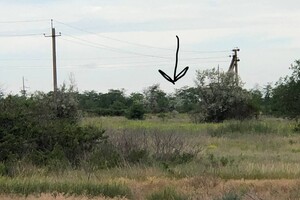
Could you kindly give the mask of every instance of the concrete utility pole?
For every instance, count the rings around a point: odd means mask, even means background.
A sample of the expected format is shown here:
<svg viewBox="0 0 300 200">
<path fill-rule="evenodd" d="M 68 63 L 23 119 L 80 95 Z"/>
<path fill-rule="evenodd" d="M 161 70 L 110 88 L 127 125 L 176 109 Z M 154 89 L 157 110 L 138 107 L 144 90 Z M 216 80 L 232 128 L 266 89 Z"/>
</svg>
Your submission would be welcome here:
<svg viewBox="0 0 300 200">
<path fill-rule="evenodd" d="M 53 19 L 51 19 L 51 28 L 52 34 L 49 36 L 47 36 L 44 34 L 45 37 L 52 37 L 52 48 L 53 64 L 53 82 L 54 94 L 56 94 L 58 86 L 57 85 L 57 73 L 56 56 L 56 37 L 61 36 L 61 35 L 60 31 L 58 35 L 56 35 L 55 28 L 53 26 Z"/>
<path fill-rule="evenodd" d="M 234 63 L 234 67 L 236 75 L 238 75 L 238 63 L 240 60 L 238 57 L 237 52 L 241 50 L 237 48 L 236 48 L 232 50 L 234 53 L 233 57 L 235 61 Z"/>
<path fill-rule="evenodd" d="M 22 87 L 21 94 L 24 96 L 26 96 L 26 90 L 24 77 L 23 75 L 22 80 Z"/>
<path fill-rule="evenodd" d="M 219 64 L 217 69 L 218 77 L 218 85 L 220 81 L 220 73 Z"/>
<path fill-rule="evenodd" d="M 234 72 L 235 74 L 236 83 L 238 84 L 238 63 L 240 60 L 238 57 L 237 52 L 241 51 L 240 50 L 239 48 L 236 48 L 232 50 L 233 52 L 231 63 L 229 67 L 228 72 Z"/>
</svg>

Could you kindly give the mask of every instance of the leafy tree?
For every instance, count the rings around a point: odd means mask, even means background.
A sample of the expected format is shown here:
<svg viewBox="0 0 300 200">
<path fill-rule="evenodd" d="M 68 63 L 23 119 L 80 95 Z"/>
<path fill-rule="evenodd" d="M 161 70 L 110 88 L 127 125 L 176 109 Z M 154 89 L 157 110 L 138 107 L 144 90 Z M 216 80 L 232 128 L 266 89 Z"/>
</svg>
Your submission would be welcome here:
<svg viewBox="0 0 300 200">
<path fill-rule="evenodd" d="M 130 106 L 127 98 L 124 93 L 124 90 L 115 90 L 111 89 L 106 93 L 97 93 L 94 91 L 89 91 L 91 92 L 86 91 L 82 94 L 78 94 L 80 108 L 84 110 L 85 112 L 97 114 L 101 116 L 104 115 L 123 115 L 125 114 L 125 110 Z"/>
<path fill-rule="evenodd" d="M 188 87 L 186 86 L 182 88 L 177 90 L 176 90 L 175 94 L 176 104 L 175 106 L 177 111 L 184 113 L 187 113 L 192 111 L 195 109 L 196 105 L 198 102 L 198 96 L 196 88 L 192 87 Z"/>
<path fill-rule="evenodd" d="M 159 113 L 169 111 L 169 101 L 165 92 L 160 89 L 159 84 L 156 84 L 149 87 L 144 91 L 145 99 L 145 104 L 148 111 L 152 113 Z"/>
<path fill-rule="evenodd" d="M 98 94 L 96 91 L 92 90 L 93 91 L 84 91 L 84 93 L 82 94 L 78 94 L 78 98 L 79 104 L 81 109 L 88 111 L 91 111 L 96 109 L 101 106 L 101 101 L 100 96 L 101 98 L 101 93 Z"/>
<path fill-rule="evenodd" d="M 298 119 L 300 115 L 300 60 L 296 60 L 294 64 L 295 65 L 291 65 L 292 74 L 289 76 L 284 77 L 286 78 L 281 78 L 276 84 L 274 90 L 273 88 L 273 93 L 272 100 L 273 98 L 272 108 L 273 112 L 279 116 L 284 116 L 295 119 Z"/>
<path fill-rule="evenodd" d="M 198 100 L 196 109 L 194 114 L 197 118 L 196 121 L 220 122 L 226 119 L 243 119 L 249 117 L 254 113 L 255 109 L 251 106 L 250 101 L 251 97 L 249 93 L 241 87 L 242 83 L 239 78 L 238 81 L 234 73 L 220 73 L 215 69 L 210 69 L 212 70 L 197 71 L 196 88 Z"/>
<path fill-rule="evenodd" d="M 274 114 L 272 112 L 272 104 L 273 90 L 272 83 L 267 83 L 263 89 L 263 109 L 262 109 L 264 114 L 270 115 Z"/>
<path fill-rule="evenodd" d="M 4 94 L 2 89 L 0 87 L 0 101 L 4 96 Z"/>
<path fill-rule="evenodd" d="M 255 88 L 257 89 L 253 89 L 248 92 L 250 93 L 251 97 L 250 103 L 252 106 L 257 112 L 255 115 L 257 118 L 260 110 L 261 111 L 262 111 L 264 107 L 264 101 L 262 92 L 259 89 Z"/>
<path fill-rule="evenodd" d="M 131 93 L 128 100 L 129 103 L 127 104 L 131 105 L 135 103 L 139 104 L 143 104 L 144 100 L 144 95 L 141 93 Z"/>
</svg>

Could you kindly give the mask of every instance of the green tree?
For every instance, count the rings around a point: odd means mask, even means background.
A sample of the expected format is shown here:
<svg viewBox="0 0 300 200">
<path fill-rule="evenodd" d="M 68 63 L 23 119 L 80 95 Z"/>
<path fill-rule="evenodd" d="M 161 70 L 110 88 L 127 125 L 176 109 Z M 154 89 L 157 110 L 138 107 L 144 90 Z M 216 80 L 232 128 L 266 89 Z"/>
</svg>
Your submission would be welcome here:
<svg viewBox="0 0 300 200">
<path fill-rule="evenodd" d="M 272 110 L 276 115 L 281 116 L 290 117 L 288 118 L 298 119 L 300 115 L 300 60 L 296 60 L 295 63 L 289 68 L 292 70 L 292 74 L 289 76 L 284 77 L 286 78 L 280 78 L 280 79 L 276 84 L 274 90 L 273 88 L 272 105 Z"/>
<path fill-rule="evenodd" d="M 182 113 L 187 113 L 192 111 L 195 109 L 198 102 L 198 96 L 196 88 L 192 87 L 188 87 L 186 86 L 175 91 L 175 100 L 176 104 L 175 106 L 176 110 Z"/>
<path fill-rule="evenodd" d="M 99 107 L 101 106 L 101 98 L 100 100 L 101 93 L 98 94 L 96 91 L 92 90 L 93 91 L 85 91 L 81 94 L 78 94 L 78 99 L 81 110 L 82 109 L 86 111 L 91 111 L 91 112 L 95 110 Z"/>
<path fill-rule="evenodd" d="M 139 104 L 143 104 L 144 102 L 144 95 L 141 93 L 131 93 L 128 100 L 130 106 L 131 105 L 135 103 Z"/>
<path fill-rule="evenodd" d="M 250 90 L 249 92 L 251 96 L 250 104 L 251 104 L 253 108 L 257 111 L 255 115 L 257 119 L 259 112 L 263 110 L 264 108 L 264 100 L 262 92 L 257 88 L 254 89 Z"/>
<path fill-rule="evenodd" d="M 273 101 L 272 103 L 273 93 L 273 88 L 272 83 L 267 83 L 263 89 L 263 108 L 262 110 L 264 114 L 270 115 L 274 114 L 272 112 L 272 105 Z"/>
<path fill-rule="evenodd" d="M 197 121 L 220 122 L 226 119 L 243 119 L 249 117 L 254 114 L 255 107 L 254 109 L 250 102 L 251 96 L 248 92 L 241 87 L 242 83 L 239 78 L 238 81 L 234 73 L 220 73 L 214 68 L 210 70 L 197 71 L 196 77 L 196 88 L 198 100 L 194 115 L 194 117 L 196 113 Z"/>
<path fill-rule="evenodd" d="M 90 113 L 97 114 L 101 116 L 104 115 L 118 115 L 116 116 L 124 115 L 126 110 L 130 106 L 128 98 L 124 95 L 124 90 L 115 90 L 111 89 L 106 93 L 97 93 L 94 91 L 86 91 L 82 94 L 78 94 L 79 101 L 80 107 L 84 111 Z"/>
<path fill-rule="evenodd" d="M 166 93 L 160 89 L 159 84 L 155 84 L 147 88 L 144 92 L 145 100 L 145 104 L 148 111 L 152 113 L 158 113 L 165 112 L 169 111 L 169 100 Z"/>
</svg>

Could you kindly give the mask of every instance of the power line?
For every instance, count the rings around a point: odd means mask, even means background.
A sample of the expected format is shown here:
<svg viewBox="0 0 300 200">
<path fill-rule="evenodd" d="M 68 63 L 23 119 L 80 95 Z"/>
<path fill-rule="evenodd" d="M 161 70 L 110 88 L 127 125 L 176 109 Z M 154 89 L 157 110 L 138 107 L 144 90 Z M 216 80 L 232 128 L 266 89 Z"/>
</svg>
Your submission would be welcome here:
<svg viewBox="0 0 300 200">
<path fill-rule="evenodd" d="M 84 30 L 68 24 L 55 20 L 56 22 L 71 28 L 77 30 L 87 33 L 95 35 L 99 37 L 100 37 L 111 40 L 120 42 L 133 45 L 144 47 L 157 49 L 166 50 L 170 50 L 174 51 L 171 49 L 164 48 L 158 47 L 156 47 L 148 45 L 140 44 L 131 42 L 118 39 L 106 36 L 101 35 L 98 33 L 93 32 Z"/>
<path fill-rule="evenodd" d="M 35 33 L 31 34 L 8 34 L 6 35 L 0 34 L 0 37 L 20 37 L 35 36 L 39 36 L 37 35 L 41 36 L 44 34 L 41 33 Z"/>
<path fill-rule="evenodd" d="M 79 43 L 83 45 L 90 46 L 96 48 L 107 50 L 115 52 L 129 54 L 141 56 L 147 57 L 151 57 L 165 59 L 172 59 L 169 57 L 165 57 L 153 55 L 139 53 L 131 51 L 129 51 L 113 47 L 112 47 L 98 43 L 91 42 L 87 40 L 83 39 L 73 36 L 67 34 L 63 34 L 77 40 L 81 41 L 81 42 L 69 40 L 67 39 L 62 39 L 71 42 Z"/>
<path fill-rule="evenodd" d="M 137 46 L 148 48 L 164 50 L 170 51 L 174 51 L 174 49 L 165 48 L 152 46 L 150 45 L 141 44 L 127 41 L 102 35 L 98 33 L 93 32 L 84 30 L 84 29 L 79 28 L 65 23 L 55 20 L 58 23 L 74 29 L 77 30 L 87 33 L 95 35 L 99 37 L 107 39 L 124 43 Z M 187 52 L 204 53 L 219 53 L 230 52 L 230 50 L 212 51 L 203 51 L 189 50 L 191 51 L 186 50 L 182 50 L 182 52 Z"/>
<path fill-rule="evenodd" d="M 105 50 L 115 51 L 119 53 L 123 53 L 132 54 L 139 56 L 153 57 L 158 58 L 169 59 L 173 59 L 170 57 L 166 57 L 153 55 L 137 53 L 136 52 L 128 51 L 117 48 L 112 47 L 105 45 L 97 43 L 91 42 L 87 40 L 83 39 L 73 36 L 67 34 L 63 34 L 72 38 L 80 41 L 80 42 L 72 40 L 70 40 L 63 38 L 59 38 L 61 39 L 70 42 L 76 43 L 82 45 L 89 46 L 94 48 L 107 49 Z M 224 56 L 220 57 L 220 56 L 218 57 L 203 57 L 185 58 L 181 59 L 184 60 L 193 60 L 210 59 L 223 58 L 227 58 Z M 227 57 L 229 57 L 228 55 Z"/>
<path fill-rule="evenodd" d="M 144 67 L 148 67 L 150 64 L 150 67 L 156 66 L 163 65 L 166 67 L 173 67 L 173 65 L 166 61 L 162 62 L 159 62 L 154 65 L 153 63 L 139 63 L 135 62 L 131 63 L 114 63 L 116 64 L 111 63 L 107 64 L 103 63 L 95 64 L 88 64 L 90 63 L 84 64 L 73 64 L 63 65 L 59 68 L 62 69 L 70 68 L 74 69 L 77 67 L 84 67 L 81 69 L 98 69 L 96 68 L 103 69 L 101 68 L 107 69 L 112 68 L 129 67 L 140 68 L 144 66 Z M 49 65 L 39 65 L 35 66 L 31 65 L 24 66 L 24 65 L 7 65 L 3 66 L 0 66 L 0 69 L 7 68 L 12 69 L 16 68 L 25 69 L 47 69 L 51 70 L 51 66 Z M 196 63 L 193 64 L 195 65 L 210 63 L 228 63 L 228 61 L 222 60 L 216 60 L 212 61 L 207 61 Z"/>
<path fill-rule="evenodd" d="M 49 21 L 49 19 L 38 19 L 34 20 L 23 20 L 9 21 L 0 21 L 0 24 L 4 24 L 15 23 L 27 23 L 36 22 L 40 22 Z"/>
<path fill-rule="evenodd" d="M 82 58 L 62 58 L 58 60 L 61 61 L 69 61 L 94 60 L 112 59 L 116 60 L 117 59 L 131 59 L 140 58 L 136 56 L 119 57 L 115 56 L 113 57 L 100 57 Z M 22 62 L 27 61 L 49 61 L 52 59 L 50 58 L 8 58 L 10 59 L 4 58 L 6 59 L 0 59 L 0 62 L 8 62 L 13 61 L 18 62 L 18 61 Z M 223 58 L 221 59 L 228 58 L 223 56 L 221 57 L 208 57 L 184 58 L 180 60 L 202 60 L 219 59 Z M 156 62 L 158 61 L 152 60 L 147 61 L 148 62 Z M 140 61 L 141 63 L 146 61 Z"/>
<path fill-rule="evenodd" d="M 4 58 L 6 59 L 0 59 L 0 62 L 13 61 L 23 61 L 21 62 L 26 61 L 48 61 L 52 59 L 48 58 L 47 59 L 45 58 L 8 58 L 10 59 Z"/>
</svg>

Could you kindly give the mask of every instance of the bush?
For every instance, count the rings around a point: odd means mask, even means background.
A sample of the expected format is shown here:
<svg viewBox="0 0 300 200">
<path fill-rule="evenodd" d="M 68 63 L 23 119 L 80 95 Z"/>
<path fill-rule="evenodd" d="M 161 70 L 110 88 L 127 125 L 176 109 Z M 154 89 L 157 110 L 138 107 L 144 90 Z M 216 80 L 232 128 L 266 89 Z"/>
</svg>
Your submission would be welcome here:
<svg viewBox="0 0 300 200">
<path fill-rule="evenodd" d="M 5 164 L 4 163 L 0 163 L 0 176 L 3 176 L 7 174 L 7 169 Z"/>
<path fill-rule="evenodd" d="M 143 120 L 144 118 L 145 110 L 142 104 L 134 103 L 129 109 L 126 115 L 127 118 L 130 119 L 134 119 Z"/>
<path fill-rule="evenodd" d="M 95 169 L 104 169 L 116 167 L 122 165 L 122 157 L 113 145 L 109 143 L 105 143 L 97 147 L 95 151 L 91 153 L 90 157 L 87 160 L 89 166 L 88 167 L 94 170 Z"/>
<path fill-rule="evenodd" d="M 129 162 L 132 163 L 144 163 L 148 161 L 148 156 L 149 152 L 147 150 L 143 149 L 134 149 L 130 151 L 125 159 Z"/>
<path fill-rule="evenodd" d="M 13 162 L 26 157 L 34 164 L 41 165 L 46 165 L 50 163 L 55 168 L 60 168 L 61 163 L 69 163 L 73 166 L 78 166 L 82 158 L 85 153 L 93 151 L 94 147 L 107 139 L 104 135 L 104 130 L 89 126 L 87 127 L 82 127 L 77 123 L 80 116 L 77 106 L 76 99 L 72 92 L 64 87 L 57 92 L 55 99 L 53 93 L 43 94 L 45 93 L 38 93 L 28 98 L 10 95 L 0 101 L 0 150 L 0 162 Z"/>
<path fill-rule="evenodd" d="M 293 129 L 294 132 L 300 132 L 300 123 L 297 123 Z"/>
</svg>

